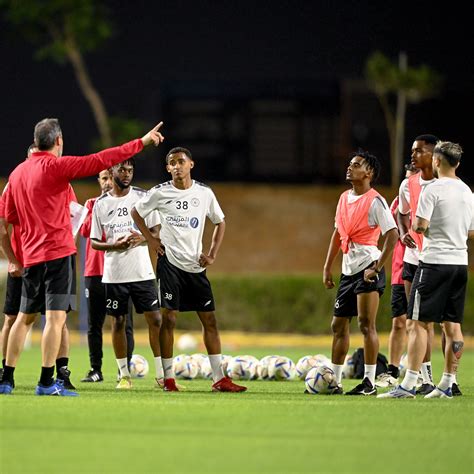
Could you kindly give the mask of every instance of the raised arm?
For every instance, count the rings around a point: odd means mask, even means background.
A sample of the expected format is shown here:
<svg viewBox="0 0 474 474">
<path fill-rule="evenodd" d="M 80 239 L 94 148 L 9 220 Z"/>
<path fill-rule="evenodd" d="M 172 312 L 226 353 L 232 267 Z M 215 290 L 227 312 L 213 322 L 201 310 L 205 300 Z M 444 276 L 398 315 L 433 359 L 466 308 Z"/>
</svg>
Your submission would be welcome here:
<svg viewBox="0 0 474 474">
<path fill-rule="evenodd" d="M 142 151 L 143 147 L 153 144 L 156 146 L 163 142 L 164 138 L 160 132 L 163 122 L 161 122 L 152 129 L 140 139 L 134 140 L 117 147 L 110 148 L 94 154 L 83 156 L 65 156 L 59 159 L 55 163 L 57 174 L 64 176 L 70 180 L 94 175 L 105 169 L 109 168 L 116 164 L 120 163 L 129 158 Z"/>
</svg>

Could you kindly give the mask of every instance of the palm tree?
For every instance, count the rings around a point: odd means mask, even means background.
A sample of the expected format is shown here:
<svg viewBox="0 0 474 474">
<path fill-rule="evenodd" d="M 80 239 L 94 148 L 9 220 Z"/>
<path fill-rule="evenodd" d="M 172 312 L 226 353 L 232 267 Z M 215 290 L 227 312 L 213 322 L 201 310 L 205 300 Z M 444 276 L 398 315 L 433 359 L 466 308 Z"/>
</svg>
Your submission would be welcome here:
<svg viewBox="0 0 474 474">
<path fill-rule="evenodd" d="M 366 78 L 370 87 L 379 99 L 386 123 L 390 144 L 391 178 L 391 185 L 394 190 L 398 187 L 403 161 L 403 152 L 406 106 L 410 103 L 417 103 L 437 95 L 441 87 L 442 79 L 439 74 L 424 64 L 418 68 L 408 67 L 406 53 L 400 52 L 398 64 L 392 62 L 383 54 L 377 51 L 370 56 L 366 63 Z"/>
</svg>

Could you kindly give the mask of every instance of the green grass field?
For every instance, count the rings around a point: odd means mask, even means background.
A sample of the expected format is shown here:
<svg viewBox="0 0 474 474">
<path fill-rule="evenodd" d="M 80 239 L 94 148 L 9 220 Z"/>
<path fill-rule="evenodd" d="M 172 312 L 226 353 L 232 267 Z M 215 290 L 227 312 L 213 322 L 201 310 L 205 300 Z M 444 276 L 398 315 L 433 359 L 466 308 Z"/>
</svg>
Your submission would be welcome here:
<svg viewBox="0 0 474 474">
<path fill-rule="evenodd" d="M 315 473 L 416 473 L 451 472 L 456 474 L 473 472 L 473 438 L 474 350 L 464 353 L 459 381 L 464 396 L 449 400 L 378 400 L 374 397 L 318 396 L 304 395 L 304 382 L 246 382 L 248 392 L 241 394 L 210 393 L 210 381 L 196 380 L 186 382 L 188 392 L 166 393 L 153 388 L 153 366 L 147 378 L 135 381 L 133 391 L 119 392 L 115 390 L 115 363 L 110 347 L 105 347 L 104 370 L 106 381 L 100 384 L 82 384 L 78 382 L 88 369 L 87 348 L 73 347 L 71 353 L 72 380 L 76 383 L 81 395 L 77 398 L 37 397 L 33 394 L 39 374 L 40 350 L 35 346 L 23 353 L 16 374 L 16 388 L 13 395 L 0 397 L 0 470 L 1 474 L 58 472 L 105 473 L 203 472 L 288 473 L 310 472 Z M 328 349 L 287 349 L 276 352 L 296 360 L 309 352 L 329 354 Z M 238 353 L 249 353 L 259 357 L 275 353 L 275 349 L 241 349 Z M 435 380 L 439 379 L 442 367 L 441 357 L 437 354 L 434 360 Z M 139 347 L 134 351 L 152 360 L 149 348 Z M 350 389 L 357 381 L 344 381 L 344 389 Z"/>
</svg>

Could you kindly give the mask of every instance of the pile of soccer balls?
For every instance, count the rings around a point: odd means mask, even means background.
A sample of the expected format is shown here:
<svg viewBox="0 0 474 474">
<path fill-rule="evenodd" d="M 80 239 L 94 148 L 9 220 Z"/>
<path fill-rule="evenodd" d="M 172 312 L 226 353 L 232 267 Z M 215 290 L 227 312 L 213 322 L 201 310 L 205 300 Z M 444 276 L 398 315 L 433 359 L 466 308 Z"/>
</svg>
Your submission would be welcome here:
<svg viewBox="0 0 474 474">
<path fill-rule="evenodd" d="M 222 356 L 224 373 L 235 380 L 249 380 L 282 381 L 301 380 L 305 382 L 307 392 L 313 394 L 331 393 L 337 386 L 329 357 L 321 354 L 303 356 L 295 363 L 289 357 L 278 355 L 268 355 L 259 360 L 252 355 Z M 189 354 L 180 354 L 174 357 L 173 362 L 174 375 L 178 379 L 190 380 L 198 378 L 205 379 L 212 379 L 212 373 L 211 365 L 207 355 L 201 353 Z M 146 376 L 149 370 L 148 362 L 142 355 L 134 354 L 130 364 L 130 371 L 133 378 L 140 378 Z M 344 365 L 342 374 L 344 378 L 352 378 L 354 373 L 352 357 L 347 356 Z"/>
</svg>

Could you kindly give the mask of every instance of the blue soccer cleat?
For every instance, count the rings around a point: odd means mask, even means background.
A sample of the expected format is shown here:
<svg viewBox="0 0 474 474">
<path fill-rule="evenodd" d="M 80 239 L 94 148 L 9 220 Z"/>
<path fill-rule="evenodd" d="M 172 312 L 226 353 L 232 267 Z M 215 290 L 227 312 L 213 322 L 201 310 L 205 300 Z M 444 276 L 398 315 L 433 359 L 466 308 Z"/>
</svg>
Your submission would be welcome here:
<svg viewBox="0 0 474 474">
<path fill-rule="evenodd" d="M 0 394 L 9 395 L 12 393 L 13 389 L 13 385 L 8 381 L 4 381 L 0 383 Z"/>
<path fill-rule="evenodd" d="M 431 392 L 424 396 L 425 399 L 439 398 L 443 398 L 452 399 L 453 397 L 452 389 L 449 386 L 448 388 L 444 390 L 436 386 Z"/>
<path fill-rule="evenodd" d="M 64 386 L 60 380 L 58 380 L 50 386 L 45 386 L 38 384 L 35 390 L 35 394 L 42 396 L 44 395 L 49 396 L 68 396 L 75 397 L 80 395 L 76 392 L 65 389 Z"/>
</svg>

